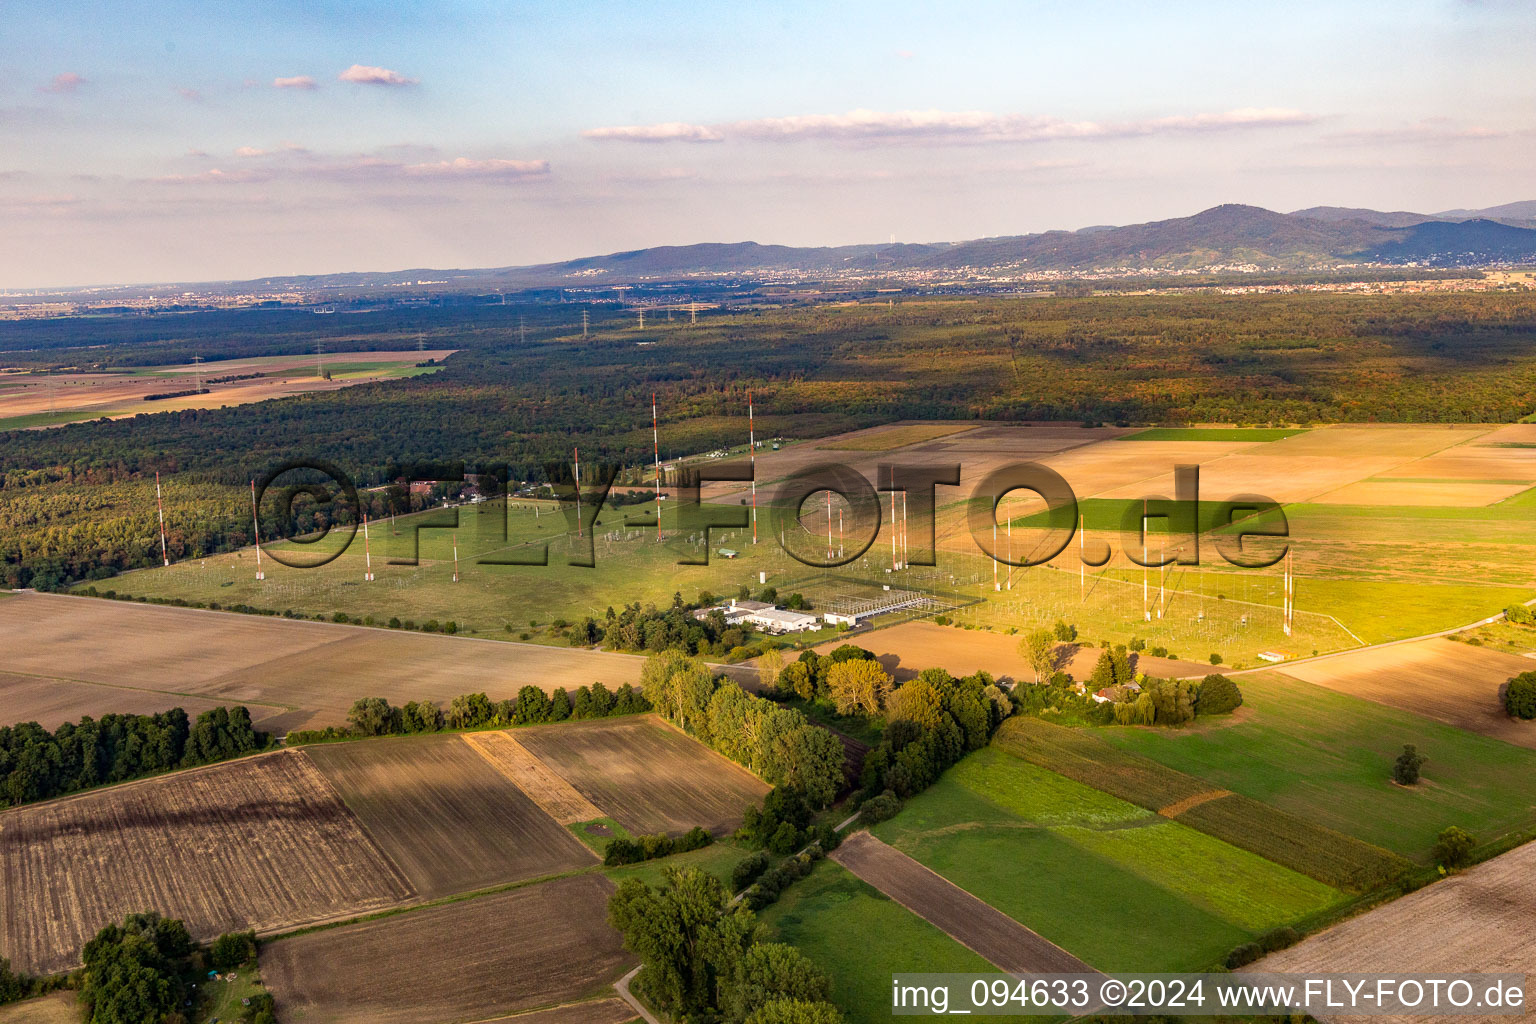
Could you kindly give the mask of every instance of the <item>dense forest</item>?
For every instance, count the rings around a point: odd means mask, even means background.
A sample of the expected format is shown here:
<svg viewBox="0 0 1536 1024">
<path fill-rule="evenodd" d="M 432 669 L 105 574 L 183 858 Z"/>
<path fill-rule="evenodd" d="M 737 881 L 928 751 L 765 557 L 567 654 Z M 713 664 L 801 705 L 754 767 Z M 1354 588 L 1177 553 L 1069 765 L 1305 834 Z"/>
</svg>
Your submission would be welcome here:
<svg viewBox="0 0 1536 1024">
<path fill-rule="evenodd" d="M 127 494 L 161 472 L 179 488 L 201 488 L 216 500 L 192 502 L 207 528 L 182 550 L 216 551 L 245 541 L 236 489 L 281 460 L 319 457 L 344 467 L 361 486 L 384 483 L 410 463 L 508 464 L 516 477 L 539 478 L 544 460 L 564 458 L 574 444 L 597 459 L 644 466 L 651 459 L 650 402 L 659 396 L 664 456 L 740 442 L 748 387 L 755 393 L 758 436 L 813 436 L 899 418 L 1042 420 L 1099 423 L 1302 423 L 1335 421 L 1508 422 L 1536 411 L 1536 293 L 1442 293 L 1395 295 L 1136 295 L 935 300 L 894 305 L 821 305 L 712 314 L 693 327 L 652 314 L 644 331 L 611 306 L 594 307 L 593 334 L 582 338 L 578 304 L 453 306 L 330 316 L 280 311 L 42 322 L 47 326 L 0 324 L 0 362 L 68 366 L 206 358 L 313 350 L 318 334 L 328 349 L 439 347 L 460 349 L 437 374 L 231 408 L 163 413 L 0 435 L 0 557 L 11 585 L 26 584 L 37 570 L 52 582 L 147 564 L 157 543 L 148 517 L 116 515 Z"/>
</svg>

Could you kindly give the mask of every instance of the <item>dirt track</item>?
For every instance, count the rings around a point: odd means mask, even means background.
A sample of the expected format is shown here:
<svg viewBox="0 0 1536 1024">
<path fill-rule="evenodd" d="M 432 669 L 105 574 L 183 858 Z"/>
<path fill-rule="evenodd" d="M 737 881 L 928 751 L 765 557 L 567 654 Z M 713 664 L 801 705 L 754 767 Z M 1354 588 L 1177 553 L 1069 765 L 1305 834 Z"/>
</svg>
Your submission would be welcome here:
<svg viewBox="0 0 1536 1024">
<path fill-rule="evenodd" d="M 851 871 L 858 877 L 939 928 L 1004 971 L 1018 973 L 1091 973 L 1093 968 L 911 858 L 862 830 L 849 837 L 830 856 Z"/>
</svg>

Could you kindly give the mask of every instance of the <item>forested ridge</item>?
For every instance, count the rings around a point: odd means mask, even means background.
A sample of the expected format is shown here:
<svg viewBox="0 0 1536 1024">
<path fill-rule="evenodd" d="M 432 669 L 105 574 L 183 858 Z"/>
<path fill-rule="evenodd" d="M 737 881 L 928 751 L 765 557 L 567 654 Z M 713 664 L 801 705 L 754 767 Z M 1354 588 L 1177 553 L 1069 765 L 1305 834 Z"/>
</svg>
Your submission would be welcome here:
<svg viewBox="0 0 1536 1024">
<path fill-rule="evenodd" d="M 593 460 L 650 464 L 650 396 L 659 396 L 664 456 L 741 442 L 747 388 L 755 394 L 758 436 L 814 436 L 897 418 L 1036 420 L 1136 423 L 1300 423 L 1333 421 L 1508 422 L 1536 411 L 1536 293 L 1441 293 L 1411 295 L 1132 295 L 907 302 L 901 305 L 815 306 L 711 315 L 694 327 L 652 316 L 645 331 L 603 306 L 591 338 L 581 339 L 576 304 L 440 308 L 350 317 L 254 313 L 229 326 L 229 314 L 189 314 L 176 321 L 174 335 L 136 340 L 133 332 L 78 322 L 79 344 L 105 344 L 92 357 L 104 361 L 139 358 L 138 346 L 216 356 L 307 350 L 320 329 L 337 346 L 460 348 L 436 374 L 217 410 L 156 413 L 123 420 L 0 434 L 0 557 L 14 586 L 42 565 L 54 578 L 79 579 L 96 563 L 118 570 L 148 563 L 159 543 L 140 503 L 132 515 L 117 514 L 158 469 L 172 482 L 209 489 L 176 520 L 208 523 L 187 550 L 214 551 L 246 542 L 236 489 L 283 459 L 320 458 L 335 462 L 361 485 L 379 484 L 409 463 L 507 463 L 517 477 L 539 476 L 544 460 L 564 460 L 576 444 Z M 0 349 L 36 344 L 38 337 L 0 325 Z M 58 343 L 59 365 L 78 365 L 84 351 Z"/>
</svg>

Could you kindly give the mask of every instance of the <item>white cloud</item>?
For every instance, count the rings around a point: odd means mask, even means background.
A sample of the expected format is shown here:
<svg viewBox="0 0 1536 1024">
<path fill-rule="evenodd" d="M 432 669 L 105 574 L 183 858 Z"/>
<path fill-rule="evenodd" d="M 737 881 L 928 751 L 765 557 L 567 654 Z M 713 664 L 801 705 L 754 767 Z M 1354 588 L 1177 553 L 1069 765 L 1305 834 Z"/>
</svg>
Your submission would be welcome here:
<svg viewBox="0 0 1536 1024">
<path fill-rule="evenodd" d="M 1236 110 L 1123 122 L 1070 121 L 1053 117 L 971 111 L 915 110 L 890 112 L 860 109 L 841 114 L 817 114 L 754 119 L 714 125 L 669 122 L 647 125 L 601 127 L 582 132 L 583 137 L 596 140 L 637 142 L 714 141 L 735 138 L 763 141 L 823 140 L 850 143 L 1014 143 L 1072 139 L 1113 138 L 1183 132 L 1207 132 L 1311 124 L 1316 118 L 1301 111 L 1276 108 L 1241 108 Z"/>
<path fill-rule="evenodd" d="M 235 149 L 234 154 L 239 157 L 246 158 L 252 158 L 267 155 L 268 151 L 259 148 L 247 146 L 243 146 Z"/>
<path fill-rule="evenodd" d="M 272 87 L 279 89 L 293 89 L 307 91 L 317 89 L 317 83 L 312 77 L 305 75 L 273 78 Z"/>
<path fill-rule="evenodd" d="M 87 80 L 81 75 L 75 72 L 64 72 L 55 76 L 48 85 L 40 87 L 40 91 L 49 93 L 64 94 L 75 92 L 81 84 L 85 84 Z"/>
<path fill-rule="evenodd" d="M 405 175 L 468 178 L 514 178 L 542 175 L 550 173 L 547 160 L 472 159 L 460 157 L 452 160 L 406 165 L 400 169 Z"/>
<path fill-rule="evenodd" d="M 724 137 L 718 130 L 702 125 L 679 122 L 667 122 L 652 125 L 610 126 L 591 129 L 581 132 L 582 136 L 589 139 L 606 141 L 651 142 L 720 142 Z"/>
<path fill-rule="evenodd" d="M 238 184 L 265 180 L 267 176 L 251 171 L 240 171 L 228 172 L 216 167 L 194 174 L 178 174 L 165 176 L 153 179 L 154 183 L 175 185 L 192 184 Z"/>
<path fill-rule="evenodd" d="M 390 86 L 395 87 L 419 84 L 419 80 L 407 77 L 399 72 L 380 67 L 355 64 L 338 75 L 338 80 L 360 84 Z"/>
</svg>

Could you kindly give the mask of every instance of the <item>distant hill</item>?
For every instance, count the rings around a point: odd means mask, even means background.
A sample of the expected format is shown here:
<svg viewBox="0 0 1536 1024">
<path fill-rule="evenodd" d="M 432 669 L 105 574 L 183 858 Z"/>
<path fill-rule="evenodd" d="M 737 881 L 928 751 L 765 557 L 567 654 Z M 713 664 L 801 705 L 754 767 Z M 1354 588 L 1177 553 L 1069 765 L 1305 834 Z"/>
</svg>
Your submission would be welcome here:
<svg viewBox="0 0 1536 1024">
<path fill-rule="evenodd" d="M 428 269 L 265 278 L 256 281 L 219 283 L 217 290 L 228 293 L 297 290 L 313 293 L 363 293 L 378 289 L 473 293 L 535 289 L 591 290 L 642 284 L 866 283 L 873 281 L 924 283 L 1049 280 L 1070 276 L 1259 271 L 1321 271 L 1364 263 L 1474 268 L 1515 263 L 1536 264 L 1536 200 L 1476 210 L 1454 210 L 1433 214 L 1322 206 L 1286 213 L 1240 204 L 1219 205 L 1191 216 L 1124 226 L 1095 225 L 1080 229 L 947 242 L 798 247 L 747 241 L 654 247 L 538 265 L 446 270 Z"/>
</svg>

